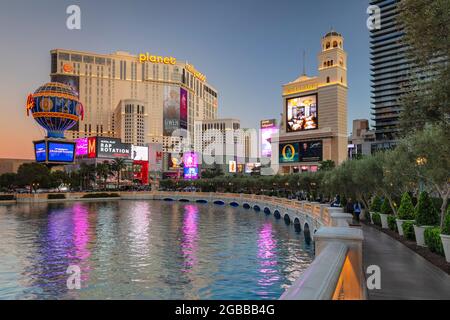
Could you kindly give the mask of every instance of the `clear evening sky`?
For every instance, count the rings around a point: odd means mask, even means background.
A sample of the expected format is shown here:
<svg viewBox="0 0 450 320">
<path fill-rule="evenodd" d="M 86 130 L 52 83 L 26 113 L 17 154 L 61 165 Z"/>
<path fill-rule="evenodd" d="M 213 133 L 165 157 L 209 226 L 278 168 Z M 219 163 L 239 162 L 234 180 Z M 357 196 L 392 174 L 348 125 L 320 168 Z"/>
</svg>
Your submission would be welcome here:
<svg viewBox="0 0 450 320">
<path fill-rule="evenodd" d="M 317 61 L 316 55 L 320 50 L 320 38 L 333 27 L 345 37 L 344 49 L 348 52 L 348 75 L 349 85 L 348 114 L 349 134 L 353 119 L 370 118 L 369 31 L 366 27 L 368 0 L 259 0 L 205 0 L 201 1 L 179 0 L 131 0 L 125 1 L 105 0 L 85 1 L 65 0 L 0 0 L 0 158 L 33 158 L 32 140 L 43 138 L 46 133 L 30 118 L 26 117 L 25 108 L 26 97 L 40 85 L 49 81 L 50 63 L 50 49 L 60 48 L 103 53 L 109 53 L 121 50 L 136 54 L 147 51 L 159 55 L 173 56 L 188 61 L 207 76 L 208 80 L 219 92 L 219 117 L 234 117 L 240 119 L 243 127 L 257 128 L 261 119 L 279 118 L 282 110 L 281 86 L 297 78 L 302 72 L 302 51 L 306 50 L 306 70 L 308 75 L 316 75 Z M 80 5 L 82 19 L 81 30 L 67 30 L 66 25 L 66 7 L 72 4 Z"/>
</svg>

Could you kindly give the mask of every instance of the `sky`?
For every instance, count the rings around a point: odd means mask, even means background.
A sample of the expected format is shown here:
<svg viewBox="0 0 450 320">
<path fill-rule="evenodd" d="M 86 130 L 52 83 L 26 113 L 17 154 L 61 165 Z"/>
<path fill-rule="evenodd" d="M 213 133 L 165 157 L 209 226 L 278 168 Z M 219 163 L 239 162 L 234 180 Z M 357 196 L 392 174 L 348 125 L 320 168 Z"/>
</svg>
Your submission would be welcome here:
<svg viewBox="0 0 450 320">
<path fill-rule="evenodd" d="M 241 120 L 241 127 L 258 128 L 260 119 L 279 119 L 282 111 L 282 85 L 294 80 L 303 72 L 303 51 L 306 51 L 306 73 L 311 76 L 317 75 L 317 55 L 320 51 L 320 39 L 332 28 L 344 36 L 344 48 L 348 54 L 348 130 L 350 134 L 353 119 L 370 118 L 369 31 L 366 27 L 368 0 L 212 0 L 193 1 L 187 0 L 126 0 L 82 0 L 0 0 L 0 158 L 33 158 L 32 140 L 42 139 L 46 132 L 25 114 L 25 104 L 27 95 L 50 80 L 50 49 L 60 48 L 101 53 L 111 53 L 117 51 L 127 51 L 131 53 L 148 52 L 189 61 L 198 69 L 219 92 L 219 117 L 233 117 Z M 66 26 L 66 8 L 73 3 L 81 7 L 81 30 L 69 30 Z"/>
</svg>

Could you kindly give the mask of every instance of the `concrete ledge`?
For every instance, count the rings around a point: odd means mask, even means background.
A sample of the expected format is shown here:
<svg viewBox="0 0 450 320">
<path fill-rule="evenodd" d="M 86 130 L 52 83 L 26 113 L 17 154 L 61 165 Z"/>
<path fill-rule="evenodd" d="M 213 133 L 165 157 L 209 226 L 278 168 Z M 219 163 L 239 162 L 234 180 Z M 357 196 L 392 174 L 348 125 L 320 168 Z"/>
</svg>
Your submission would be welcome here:
<svg viewBox="0 0 450 320">
<path fill-rule="evenodd" d="M 347 256 L 348 247 L 341 243 L 329 243 L 314 260 L 310 267 L 306 270 L 294 284 L 284 292 L 280 299 L 281 300 L 332 300 Z"/>
</svg>

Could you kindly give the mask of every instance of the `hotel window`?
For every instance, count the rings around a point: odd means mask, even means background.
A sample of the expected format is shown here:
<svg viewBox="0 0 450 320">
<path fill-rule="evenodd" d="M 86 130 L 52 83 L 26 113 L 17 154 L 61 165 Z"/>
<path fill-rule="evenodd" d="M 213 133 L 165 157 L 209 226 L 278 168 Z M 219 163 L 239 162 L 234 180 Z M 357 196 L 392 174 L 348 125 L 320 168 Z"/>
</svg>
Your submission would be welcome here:
<svg viewBox="0 0 450 320">
<path fill-rule="evenodd" d="M 326 82 L 329 83 L 330 83 L 330 77 L 327 77 Z"/>
<path fill-rule="evenodd" d="M 60 60 L 70 60 L 70 55 L 68 53 L 64 53 L 60 52 L 58 55 Z"/>
<path fill-rule="evenodd" d="M 71 54 L 71 61 L 81 62 L 82 60 L 82 56 L 77 54 Z"/>
</svg>

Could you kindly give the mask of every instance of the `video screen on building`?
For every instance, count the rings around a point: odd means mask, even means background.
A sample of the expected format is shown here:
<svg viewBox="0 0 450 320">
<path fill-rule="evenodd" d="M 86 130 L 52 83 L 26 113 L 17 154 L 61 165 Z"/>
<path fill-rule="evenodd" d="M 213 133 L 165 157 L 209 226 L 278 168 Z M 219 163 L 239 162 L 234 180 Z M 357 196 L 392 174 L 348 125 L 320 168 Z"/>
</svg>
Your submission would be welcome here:
<svg viewBox="0 0 450 320">
<path fill-rule="evenodd" d="M 318 162 L 322 161 L 323 157 L 323 145 L 322 141 L 310 141 L 308 142 L 300 142 L 300 151 L 299 162 Z"/>
<path fill-rule="evenodd" d="M 80 157 L 85 156 L 88 154 L 88 138 L 78 138 L 80 139 L 75 139 L 76 146 L 75 153 L 76 157 Z"/>
<path fill-rule="evenodd" d="M 272 154 L 272 144 L 271 146 L 272 135 L 276 134 L 278 131 L 278 129 L 276 125 L 276 121 L 275 119 L 271 119 L 269 120 L 265 120 L 261 121 L 261 127 L 260 125 L 261 135 L 261 156 L 270 158 Z"/>
<path fill-rule="evenodd" d="M 35 156 L 36 162 L 45 162 L 46 160 L 47 153 L 46 148 L 46 143 L 44 142 L 39 142 L 34 144 L 35 150 Z"/>
<path fill-rule="evenodd" d="M 187 152 L 183 154 L 183 164 L 184 168 L 198 168 L 198 157 L 197 153 L 193 152 Z"/>
<path fill-rule="evenodd" d="M 180 88 L 177 86 L 165 86 L 163 96 L 163 128 L 164 136 L 171 136 L 174 130 L 180 128 Z"/>
<path fill-rule="evenodd" d="M 280 144 L 279 147 L 279 163 L 292 163 L 299 162 L 299 143 L 295 142 L 297 143 L 288 143 Z"/>
<path fill-rule="evenodd" d="M 131 150 L 132 155 L 132 159 L 135 161 L 148 161 L 149 159 L 148 155 L 149 151 L 148 152 L 148 147 L 132 145 L 132 152 Z"/>
<path fill-rule="evenodd" d="M 108 159 L 118 158 L 131 159 L 131 144 L 127 143 L 121 143 L 120 139 L 112 138 L 107 138 L 97 137 L 97 157 L 100 158 L 110 158 Z"/>
<path fill-rule="evenodd" d="M 318 129 L 318 112 L 317 95 L 316 94 L 312 95 L 304 96 L 292 98 L 287 99 L 286 122 L 286 132 L 294 132 Z"/>
<path fill-rule="evenodd" d="M 198 167 L 186 167 L 182 170 L 184 170 L 184 179 L 187 180 L 195 180 L 199 178 L 199 171 Z"/>
<path fill-rule="evenodd" d="M 57 162 L 70 163 L 74 161 L 75 149 L 75 143 L 65 142 L 53 142 L 49 141 L 48 144 L 48 161 L 51 162 Z"/>
<path fill-rule="evenodd" d="M 188 127 L 188 97 L 187 90 L 180 88 L 180 128 L 183 129 L 187 129 Z"/>
</svg>

